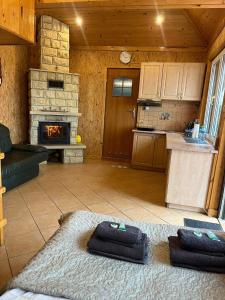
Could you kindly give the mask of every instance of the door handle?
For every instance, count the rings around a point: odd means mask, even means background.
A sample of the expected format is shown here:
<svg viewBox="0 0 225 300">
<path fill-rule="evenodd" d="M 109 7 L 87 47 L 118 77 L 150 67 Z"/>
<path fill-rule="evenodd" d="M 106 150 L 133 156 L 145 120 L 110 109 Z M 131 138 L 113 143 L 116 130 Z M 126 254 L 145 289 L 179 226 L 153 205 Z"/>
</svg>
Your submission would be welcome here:
<svg viewBox="0 0 225 300">
<path fill-rule="evenodd" d="M 130 109 L 127 111 L 132 113 L 133 120 L 134 118 L 135 120 L 136 114 L 136 108 L 135 107 L 132 109 Z"/>
</svg>

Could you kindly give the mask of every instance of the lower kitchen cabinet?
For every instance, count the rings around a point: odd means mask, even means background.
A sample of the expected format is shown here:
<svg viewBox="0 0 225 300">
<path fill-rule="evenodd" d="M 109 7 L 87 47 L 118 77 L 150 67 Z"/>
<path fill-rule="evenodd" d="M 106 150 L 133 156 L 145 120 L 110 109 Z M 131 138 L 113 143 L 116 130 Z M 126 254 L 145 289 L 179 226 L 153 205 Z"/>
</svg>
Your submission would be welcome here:
<svg viewBox="0 0 225 300">
<path fill-rule="evenodd" d="M 167 165 L 167 157 L 166 140 L 166 135 L 156 135 L 155 137 L 154 148 L 153 165 L 154 168 L 165 169 L 166 169 Z"/>
<path fill-rule="evenodd" d="M 166 139 L 166 135 L 150 133 L 135 132 L 133 142 L 132 165 L 133 167 L 145 169 L 165 170 L 167 165 L 167 160 Z"/>
</svg>

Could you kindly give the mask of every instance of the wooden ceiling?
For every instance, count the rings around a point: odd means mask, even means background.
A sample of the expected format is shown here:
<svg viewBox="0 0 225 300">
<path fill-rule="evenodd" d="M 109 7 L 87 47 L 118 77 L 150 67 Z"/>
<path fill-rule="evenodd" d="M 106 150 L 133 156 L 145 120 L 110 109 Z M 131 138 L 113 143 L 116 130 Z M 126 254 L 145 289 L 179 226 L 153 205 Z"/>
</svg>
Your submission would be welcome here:
<svg viewBox="0 0 225 300">
<path fill-rule="evenodd" d="M 67 0 L 63 1 L 51 0 L 38 0 L 37 9 L 37 15 L 50 15 L 69 25 L 71 34 L 71 45 L 76 47 L 85 46 L 92 46 L 147 47 L 184 48 L 196 47 L 203 48 L 208 46 L 225 26 L 225 4 L 223 0 L 214 0 L 198 1 L 198 5 L 196 0 L 188 1 L 164 0 L 152 1 L 148 0 L 136 1 L 129 0 L 121 1 L 111 1 L 85 0 L 75 1 Z M 160 13 L 164 15 L 165 20 L 161 27 L 155 23 L 156 16 Z M 75 20 L 78 15 L 83 19 L 83 23 L 82 28 L 75 24 Z"/>
</svg>

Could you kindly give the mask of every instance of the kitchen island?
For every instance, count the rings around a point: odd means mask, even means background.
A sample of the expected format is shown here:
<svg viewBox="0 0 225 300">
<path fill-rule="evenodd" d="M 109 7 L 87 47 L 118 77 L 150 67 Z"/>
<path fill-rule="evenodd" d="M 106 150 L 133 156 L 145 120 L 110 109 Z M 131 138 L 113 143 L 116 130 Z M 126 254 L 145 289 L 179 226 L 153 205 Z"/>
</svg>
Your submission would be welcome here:
<svg viewBox="0 0 225 300">
<path fill-rule="evenodd" d="M 168 173 L 166 197 L 165 200 L 168 207 L 180 209 L 184 209 L 194 211 L 204 211 L 205 207 L 212 165 L 213 157 L 216 152 L 213 146 L 209 143 L 203 144 L 197 144 L 187 143 L 184 139 L 183 135 L 179 133 L 166 133 L 166 147 L 169 153 Z"/>
</svg>

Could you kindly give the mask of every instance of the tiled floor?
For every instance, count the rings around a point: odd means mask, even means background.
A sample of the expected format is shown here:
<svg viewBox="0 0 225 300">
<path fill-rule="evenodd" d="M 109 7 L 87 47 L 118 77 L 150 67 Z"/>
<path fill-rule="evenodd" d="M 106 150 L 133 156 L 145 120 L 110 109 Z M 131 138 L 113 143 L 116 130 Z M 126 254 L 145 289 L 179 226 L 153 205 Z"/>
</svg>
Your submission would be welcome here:
<svg viewBox="0 0 225 300">
<path fill-rule="evenodd" d="M 166 178 L 164 174 L 131 169 L 125 166 L 110 162 L 94 161 L 89 160 L 84 165 L 70 165 L 54 164 L 42 165 L 39 177 L 7 193 L 4 197 L 4 209 L 5 217 L 9 220 L 5 230 L 5 246 L 0 248 L 0 288 L 10 279 L 12 275 L 16 275 L 33 255 L 38 251 L 58 228 L 58 219 L 62 213 L 77 210 L 87 210 L 110 215 L 125 219 L 138 220 L 152 223 L 171 224 L 183 225 L 183 218 L 186 217 L 214 222 L 219 222 L 214 218 L 210 218 L 201 214 L 169 209 L 164 206 L 164 198 Z"/>
</svg>

